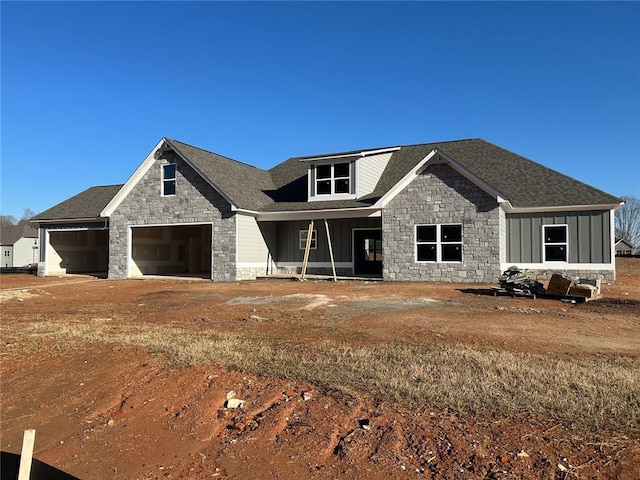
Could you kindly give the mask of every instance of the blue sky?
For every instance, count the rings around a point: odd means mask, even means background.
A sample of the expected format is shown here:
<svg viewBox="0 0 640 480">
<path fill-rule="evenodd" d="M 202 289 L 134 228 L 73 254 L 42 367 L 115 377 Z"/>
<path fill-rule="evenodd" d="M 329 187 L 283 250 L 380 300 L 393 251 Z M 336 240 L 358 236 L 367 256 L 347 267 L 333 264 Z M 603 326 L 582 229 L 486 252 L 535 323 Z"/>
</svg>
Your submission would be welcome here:
<svg viewBox="0 0 640 480">
<path fill-rule="evenodd" d="M 480 137 L 610 193 L 640 197 L 640 2 L 449 2 L 445 3 L 355 2 L 299 3 L 135 2 L 1 2 L 1 213 L 19 218 L 27 207 L 38 213 L 91 186 L 124 183 L 163 135 L 267 169 L 292 156 L 356 149 Z"/>
</svg>

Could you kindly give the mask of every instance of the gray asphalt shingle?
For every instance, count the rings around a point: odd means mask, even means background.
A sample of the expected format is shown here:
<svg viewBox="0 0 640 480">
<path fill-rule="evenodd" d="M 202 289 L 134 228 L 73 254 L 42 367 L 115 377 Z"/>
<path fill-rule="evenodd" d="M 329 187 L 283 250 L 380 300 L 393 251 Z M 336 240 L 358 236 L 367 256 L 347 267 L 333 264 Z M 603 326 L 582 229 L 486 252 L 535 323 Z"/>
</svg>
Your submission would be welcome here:
<svg viewBox="0 0 640 480">
<path fill-rule="evenodd" d="M 41 221 L 54 220 L 92 219 L 100 217 L 100 213 L 124 185 L 111 185 L 109 186 L 100 186 L 92 187 L 66 200 L 35 216 L 31 220 Z"/>
<path fill-rule="evenodd" d="M 359 153 L 355 151 L 290 158 L 267 171 L 175 140 L 166 139 L 169 145 L 192 164 L 206 179 L 220 190 L 239 208 L 257 211 L 276 212 L 367 207 L 373 204 L 396 184 L 434 149 L 440 150 L 509 199 L 512 205 L 517 208 L 567 207 L 584 205 L 607 206 L 619 203 L 620 199 L 512 152 L 480 139 L 470 139 L 403 146 L 393 153 L 373 192 L 359 200 L 325 201 L 307 202 L 307 163 L 301 160 L 323 156 Z M 120 189 L 120 185 L 91 188 L 37 215 L 34 220 L 97 218 L 102 210 Z"/>
</svg>

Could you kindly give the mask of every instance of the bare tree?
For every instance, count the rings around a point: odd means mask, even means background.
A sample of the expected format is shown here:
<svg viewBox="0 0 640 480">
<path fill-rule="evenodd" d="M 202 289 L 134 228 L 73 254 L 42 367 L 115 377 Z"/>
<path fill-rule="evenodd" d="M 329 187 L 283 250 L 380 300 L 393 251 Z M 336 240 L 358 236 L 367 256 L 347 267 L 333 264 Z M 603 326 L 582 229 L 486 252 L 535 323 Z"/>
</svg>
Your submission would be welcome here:
<svg viewBox="0 0 640 480">
<path fill-rule="evenodd" d="M 35 216 L 35 212 L 29 208 L 26 208 L 23 213 L 22 217 L 18 223 L 20 225 L 28 224 L 30 219 L 34 216 Z"/>
<path fill-rule="evenodd" d="M 622 238 L 631 244 L 637 252 L 640 247 L 640 199 L 630 196 L 624 196 L 620 198 L 626 203 L 615 212 L 615 233 L 617 238 Z"/>
<path fill-rule="evenodd" d="M 0 215 L 0 224 L 2 227 L 9 226 L 13 226 L 17 224 L 17 221 L 15 217 L 11 215 Z"/>
</svg>

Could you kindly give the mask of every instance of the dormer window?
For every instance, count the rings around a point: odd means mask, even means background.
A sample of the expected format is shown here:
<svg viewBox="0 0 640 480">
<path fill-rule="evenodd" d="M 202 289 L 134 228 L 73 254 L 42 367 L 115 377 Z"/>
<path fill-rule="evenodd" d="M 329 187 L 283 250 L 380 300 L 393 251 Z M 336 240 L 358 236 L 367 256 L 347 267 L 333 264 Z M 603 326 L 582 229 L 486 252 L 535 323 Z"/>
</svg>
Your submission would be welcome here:
<svg viewBox="0 0 640 480">
<path fill-rule="evenodd" d="M 316 170 L 316 195 L 322 195 L 345 194 L 350 194 L 350 162 L 331 164 L 317 165 Z"/>
<path fill-rule="evenodd" d="M 334 163 L 319 163 L 310 165 L 310 191 L 309 200 L 326 200 L 355 198 L 356 191 L 355 186 L 355 161 L 339 161 Z"/>
</svg>

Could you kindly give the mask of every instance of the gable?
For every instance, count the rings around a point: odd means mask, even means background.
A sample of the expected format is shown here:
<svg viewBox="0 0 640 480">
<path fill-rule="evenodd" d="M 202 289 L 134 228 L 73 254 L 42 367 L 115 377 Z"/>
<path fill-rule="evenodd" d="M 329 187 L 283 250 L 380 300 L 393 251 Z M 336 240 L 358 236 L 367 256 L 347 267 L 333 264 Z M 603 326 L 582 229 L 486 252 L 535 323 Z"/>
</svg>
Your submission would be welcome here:
<svg viewBox="0 0 640 480">
<path fill-rule="evenodd" d="M 129 188 L 126 194 L 110 212 L 110 217 L 118 222 L 123 219 L 132 224 L 164 224 L 198 222 L 230 215 L 232 205 L 185 160 L 173 151 L 165 151 L 146 165 L 144 171 Z M 164 185 L 167 179 L 165 167 L 171 166 L 172 175 L 170 180 L 173 184 L 171 191 L 164 190 Z"/>
</svg>

